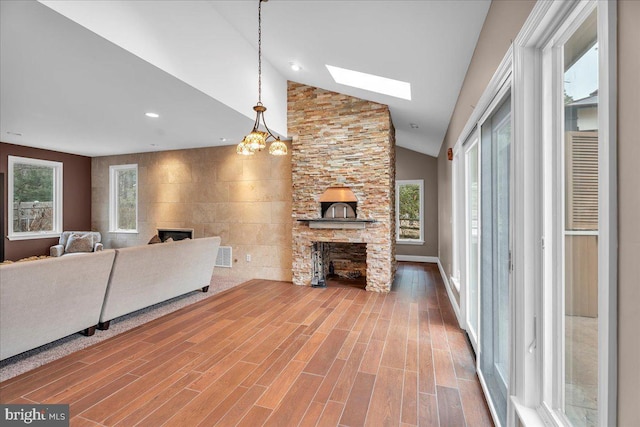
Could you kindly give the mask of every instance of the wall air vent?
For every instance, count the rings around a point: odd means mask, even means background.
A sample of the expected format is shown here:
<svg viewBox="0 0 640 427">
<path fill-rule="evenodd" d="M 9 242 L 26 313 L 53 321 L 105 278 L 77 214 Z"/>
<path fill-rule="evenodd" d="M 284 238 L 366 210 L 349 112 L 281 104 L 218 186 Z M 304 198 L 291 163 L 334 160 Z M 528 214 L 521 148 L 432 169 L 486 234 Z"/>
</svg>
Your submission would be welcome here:
<svg viewBox="0 0 640 427">
<path fill-rule="evenodd" d="M 232 246 L 220 246 L 217 255 L 215 266 L 218 267 L 223 267 L 232 268 Z"/>
</svg>

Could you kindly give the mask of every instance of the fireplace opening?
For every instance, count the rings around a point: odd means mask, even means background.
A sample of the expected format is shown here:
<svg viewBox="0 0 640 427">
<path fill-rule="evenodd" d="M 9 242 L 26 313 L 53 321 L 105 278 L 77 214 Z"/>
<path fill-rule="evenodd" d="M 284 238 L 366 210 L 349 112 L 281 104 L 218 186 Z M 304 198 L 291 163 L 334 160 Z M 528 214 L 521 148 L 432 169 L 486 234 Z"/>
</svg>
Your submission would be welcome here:
<svg viewBox="0 0 640 427">
<path fill-rule="evenodd" d="M 192 229 L 187 229 L 183 228 L 179 229 L 167 229 L 163 228 L 158 230 L 158 236 L 163 243 L 170 238 L 174 241 L 182 240 L 187 238 L 192 239 L 194 230 Z"/>
<path fill-rule="evenodd" d="M 366 285 L 367 259 L 367 243 L 333 242 L 314 242 L 312 248 L 312 281 L 311 285 L 315 287 L 338 286 L 350 286 L 365 289 Z"/>
</svg>

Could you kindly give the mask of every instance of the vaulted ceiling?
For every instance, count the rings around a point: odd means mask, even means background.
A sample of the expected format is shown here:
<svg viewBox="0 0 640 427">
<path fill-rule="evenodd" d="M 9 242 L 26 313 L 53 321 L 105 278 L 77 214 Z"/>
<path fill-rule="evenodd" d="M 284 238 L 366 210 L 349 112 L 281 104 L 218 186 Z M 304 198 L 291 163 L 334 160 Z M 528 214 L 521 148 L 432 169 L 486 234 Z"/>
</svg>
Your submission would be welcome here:
<svg viewBox="0 0 640 427">
<path fill-rule="evenodd" d="M 0 1 L 0 141 L 91 156 L 235 144 L 250 130 L 254 117 L 252 107 L 257 100 L 257 1 L 152 1 Z M 389 105 L 395 127 L 398 145 L 436 157 L 438 153 L 491 0 L 359 1 L 301 0 L 271 0 L 263 5 L 263 101 L 267 108 L 267 123 L 276 132 L 286 137 L 286 80 L 291 80 Z M 331 65 L 411 83 L 411 101 L 335 83 L 325 65 Z M 156 112 L 159 118 L 146 117 L 145 112 Z M 290 64 L 297 63 L 302 69 L 294 72 Z"/>
</svg>

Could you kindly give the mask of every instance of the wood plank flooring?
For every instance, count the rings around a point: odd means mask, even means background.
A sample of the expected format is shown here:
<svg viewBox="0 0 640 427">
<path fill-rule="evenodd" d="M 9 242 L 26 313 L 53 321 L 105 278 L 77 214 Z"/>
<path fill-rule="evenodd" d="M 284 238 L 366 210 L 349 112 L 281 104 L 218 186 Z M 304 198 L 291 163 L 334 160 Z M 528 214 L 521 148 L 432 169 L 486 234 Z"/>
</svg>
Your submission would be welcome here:
<svg viewBox="0 0 640 427">
<path fill-rule="evenodd" d="M 463 331 L 459 330 L 436 264 L 400 263 L 392 293 L 381 295 L 350 287 L 309 288 L 282 282 L 254 280 L 14 378 L 0 384 L 0 403 L 70 403 L 71 426 L 298 426 L 493 426 L 475 371 L 472 354 Z"/>
</svg>

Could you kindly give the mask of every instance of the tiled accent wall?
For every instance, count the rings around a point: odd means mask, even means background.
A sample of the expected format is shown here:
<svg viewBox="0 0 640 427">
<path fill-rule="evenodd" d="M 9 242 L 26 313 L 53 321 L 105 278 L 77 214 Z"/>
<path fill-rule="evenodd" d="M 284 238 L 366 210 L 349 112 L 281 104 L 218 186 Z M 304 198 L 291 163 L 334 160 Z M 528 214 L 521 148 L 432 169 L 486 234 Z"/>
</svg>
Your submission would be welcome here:
<svg viewBox="0 0 640 427">
<path fill-rule="evenodd" d="M 233 268 L 216 268 L 214 274 L 246 278 L 258 278 L 290 281 L 291 277 L 291 156 L 278 157 L 262 152 L 250 157 L 241 157 L 235 153 L 235 147 L 226 146 L 172 151 L 143 153 L 92 158 L 92 227 L 102 233 L 105 246 L 112 248 L 146 244 L 159 228 L 194 228 L 194 237 L 221 236 L 223 245 L 233 247 Z M 109 233 L 109 165 L 138 163 L 139 177 L 139 234 Z M 246 254 L 251 254 L 251 262 L 246 261 Z"/>
<path fill-rule="evenodd" d="M 312 241 L 367 243 L 367 290 L 379 292 L 389 292 L 393 280 L 395 265 L 394 193 L 395 189 L 395 132 L 387 106 L 289 81 L 288 88 L 288 132 L 292 140 L 293 218 L 292 232 L 293 238 L 293 283 L 299 285 L 309 285 L 312 277 L 311 255 Z M 357 214 L 359 218 L 376 220 L 363 230 L 346 230 L 309 229 L 309 225 L 296 219 L 321 217 L 319 198 L 328 187 L 337 183 L 349 186 L 358 199 Z"/>
</svg>

